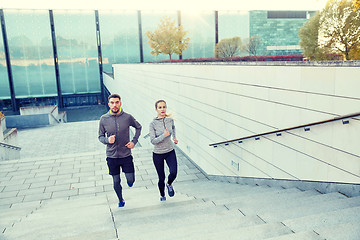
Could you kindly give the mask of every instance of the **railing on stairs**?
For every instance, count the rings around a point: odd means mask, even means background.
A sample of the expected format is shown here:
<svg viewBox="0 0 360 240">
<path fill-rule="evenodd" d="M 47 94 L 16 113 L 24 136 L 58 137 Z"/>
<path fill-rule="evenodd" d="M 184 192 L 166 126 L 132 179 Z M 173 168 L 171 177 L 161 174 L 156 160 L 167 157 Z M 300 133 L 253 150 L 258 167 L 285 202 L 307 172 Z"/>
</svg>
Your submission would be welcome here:
<svg viewBox="0 0 360 240">
<path fill-rule="evenodd" d="M 240 138 L 209 144 L 209 146 L 217 147 L 219 145 L 223 145 L 221 144 L 227 145 L 234 142 L 240 143 L 245 140 L 249 139 L 253 139 L 258 140 L 263 136 L 274 134 L 278 135 L 276 136 L 281 136 L 281 133 L 284 132 L 297 129 L 304 128 L 305 131 L 309 131 L 311 126 L 313 126 L 342 120 L 344 125 L 349 123 L 349 119 L 353 118 L 358 117 L 360 116 L 360 112 L 352 114 L 341 116 L 326 120 L 310 123 L 296 126 L 288 128 L 280 129 L 276 130 L 248 136 Z"/>
<path fill-rule="evenodd" d="M 0 147 L 3 147 L 12 149 L 20 151 L 21 149 L 21 147 L 16 147 L 18 146 L 11 145 L 1 142 L 0 143 Z"/>
</svg>

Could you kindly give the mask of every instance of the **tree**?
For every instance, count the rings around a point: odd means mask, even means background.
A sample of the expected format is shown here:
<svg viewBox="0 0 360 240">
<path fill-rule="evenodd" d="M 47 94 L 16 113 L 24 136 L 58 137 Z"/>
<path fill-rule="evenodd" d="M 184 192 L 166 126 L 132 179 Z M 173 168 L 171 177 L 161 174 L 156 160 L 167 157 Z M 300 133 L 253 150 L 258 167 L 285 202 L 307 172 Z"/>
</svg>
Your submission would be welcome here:
<svg viewBox="0 0 360 240">
<path fill-rule="evenodd" d="M 319 45 L 328 48 L 330 48 L 343 54 L 346 60 L 350 60 L 350 53 L 352 49 L 357 48 L 360 44 L 360 10 L 354 10 L 354 6 L 351 0 L 329 0 L 324 8 L 321 13 L 320 19 L 319 36 L 320 36 L 319 41 L 320 39 Z"/>
<path fill-rule="evenodd" d="M 356 9 L 360 9 L 360 0 L 353 0 L 353 3 Z"/>
<path fill-rule="evenodd" d="M 240 37 L 235 37 L 231 38 L 226 38 L 217 43 L 215 49 L 215 57 L 217 58 L 232 57 L 240 53 L 242 43 Z"/>
<path fill-rule="evenodd" d="M 332 59 L 335 54 L 342 54 L 346 60 L 354 59 L 359 59 L 360 37 L 360 10 L 356 10 L 351 0 L 329 0 L 323 10 L 319 12 L 301 27 L 299 31 L 300 45 L 304 51 L 305 56 L 312 60 L 325 60 Z"/>
<path fill-rule="evenodd" d="M 249 38 L 246 43 L 243 47 L 246 52 L 248 52 L 249 56 L 257 56 L 257 52 L 259 47 L 260 47 L 261 43 L 260 37 L 258 36 L 253 36 Z"/>
<path fill-rule="evenodd" d="M 316 57 L 320 49 L 319 48 L 318 40 L 319 36 L 320 15 L 319 11 L 318 13 L 307 21 L 299 30 L 299 34 L 300 40 L 299 44 L 303 50 L 303 53 L 305 57 L 313 61 Z"/>
<path fill-rule="evenodd" d="M 350 59 L 355 60 L 360 60 L 360 46 L 356 46 L 355 48 L 351 49 L 350 54 L 349 52 L 350 58 Z"/>
<path fill-rule="evenodd" d="M 175 20 L 172 22 L 170 17 L 163 17 L 160 21 L 158 27 L 154 32 L 148 31 L 145 33 L 149 39 L 148 41 L 149 45 L 153 50 L 150 54 L 158 56 L 161 52 L 163 54 L 169 55 L 170 61 L 173 54 L 181 55 L 183 51 L 187 49 L 189 44 L 190 38 L 186 37 L 188 31 L 184 31 L 183 26 L 175 26 Z"/>
</svg>

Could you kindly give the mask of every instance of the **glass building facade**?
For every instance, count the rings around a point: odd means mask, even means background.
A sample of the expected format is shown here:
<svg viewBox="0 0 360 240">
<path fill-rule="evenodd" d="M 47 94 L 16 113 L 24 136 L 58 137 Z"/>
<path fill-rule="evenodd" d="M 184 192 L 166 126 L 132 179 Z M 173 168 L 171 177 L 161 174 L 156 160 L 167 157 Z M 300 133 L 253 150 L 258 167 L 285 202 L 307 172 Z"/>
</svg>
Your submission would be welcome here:
<svg viewBox="0 0 360 240">
<path fill-rule="evenodd" d="M 5 10 L 4 12 L 7 34 L 7 38 L 10 54 L 10 60 L 15 93 L 17 98 L 34 98 L 48 96 L 57 96 L 56 87 L 54 63 L 49 17 L 49 11 L 19 10 Z"/>
<path fill-rule="evenodd" d="M 287 11 L 278 12 L 272 11 L 203 11 L 199 12 L 175 11 L 133 11 L 129 10 L 119 11 L 105 10 L 101 11 L 83 10 L 20 10 L 0 9 L 2 34 L 0 34 L 0 110 L 12 105 L 12 109 L 28 105 L 57 104 L 61 107 L 77 105 L 97 104 L 103 101 L 102 76 L 103 72 L 112 72 L 112 64 L 119 63 L 130 63 L 151 62 L 170 59 L 168 55 L 152 56 L 146 32 L 155 30 L 163 17 L 168 16 L 187 31 L 190 42 L 188 49 L 183 52 L 182 58 L 208 58 L 214 56 L 214 50 L 217 42 L 225 38 L 240 37 L 243 42 L 252 36 L 259 36 L 261 41 L 259 55 L 302 54 L 299 46 L 298 29 L 308 20 L 310 12 L 302 11 L 293 12 Z M 173 55 L 171 59 L 179 59 L 178 55 Z M 11 90 L 13 85 L 13 94 Z"/>
<path fill-rule="evenodd" d="M 243 43 L 245 43 L 246 39 L 248 39 L 250 35 L 249 32 L 249 12 L 247 11 L 221 11 L 218 15 L 218 35 L 219 41 L 226 38 L 240 37 Z M 248 54 L 244 52 L 240 52 L 240 56 L 244 56 Z"/>
<path fill-rule="evenodd" d="M 257 55 L 279 55 L 302 54 L 302 51 L 299 45 L 298 31 L 314 12 L 302 11 L 250 11 L 249 29 L 249 36 L 258 36 L 260 41 Z"/>
<path fill-rule="evenodd" d="M 188 35 L 187 35 L 190 39 L 190 43 L 188 49 L 183 52 L 183 58 L 206 58 L 214 56 L 215 44 L 215 12 L 208 12 L 210 11 L 202 12 L 187 12 L 185 11 L 181 13 L 181 23 L 186 31 L 188 31 Z"/>
<path fill-rule="evenodd" d="M 99 15 L 101 38 L 102 59 L 103 69 L 104 72 L 112 72 L 112 63 L 133 63 L 140 62 L 139 38 L 138 21 L 138 15 L 137 11 L 99 11 Z"/>
<path fill-rule="evenodd" d="M 93 11 L 81 11 L 77 12 L 69 11 L 54 11 L 54 20 L 57 48 L 59 69 L 61 84 L 61 90 L 62 94 L 83 94 L 100 92 L 99 74 L 98 55 L 96 32 L 95 17 Z"/>
<path fill-rule="evenodd" d="M 0 100 L 10 99 L 10 91 L 8 78 L 8 73 L 6 59 L 5 53 L 4 44 L 3 34 L 0 34 Z"/>
</svg>

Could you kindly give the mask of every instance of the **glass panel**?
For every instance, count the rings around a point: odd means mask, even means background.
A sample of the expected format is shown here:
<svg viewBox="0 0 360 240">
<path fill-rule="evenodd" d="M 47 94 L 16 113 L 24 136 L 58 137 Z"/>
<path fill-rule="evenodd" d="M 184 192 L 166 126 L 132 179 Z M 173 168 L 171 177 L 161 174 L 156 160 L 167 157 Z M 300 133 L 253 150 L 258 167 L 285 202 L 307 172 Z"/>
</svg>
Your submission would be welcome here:
<svg viewBox="0 0 360 240">
<path fill-rule="evenodd" d="M 175 11 L 143 11 L 141 12 L 142 16 L 142 22 L 143 44 L 143 48 L 144 62 L 149 62 L 163 60 L 169 60 L 169 56 L 168 55 L 160 54 L 158 56 L 154 56 L 151 54 L 152 48 L 151 49 L 148 43 L 148 38 L 145 33 L 147 31 L 153 31 L 157 29 L 161 19 L 166 16 L 171 18 L 172 22 L 173 21 L 175 20 L 175 24 L 178 25 L 177 16 L 177 12 Z M 178 59 L 178 55 L 174 55 L 173 54 L 172 59 Z"/>
<path fill-rule="evenodd" d="M 250 11 L 250 36 L 259 36 L 260 40 L 260 45 L 257 51 L 258 56 L 265 55 L 283 55 L 298 54 L 302 54 L 302 51 L 299 45 L 300 40 L 298 34 L 299 28 L 308 20 L 305 18 L 268 18 L 268 11 L 262 11 Z"/>
<path fill-rule="evenodd" d="M 103 72 L 112 72 L 112 64 L 117 63 L 133 63 L 140 62 L 140 52 L 138 32 L 138 26 L 137 11 L 99 11 L 99 16 L 101 40 L 102 49 L 103 65 Z"/>
<path fill-rule="evenodd" d="M 11 98 L 9 85 L 7 67 L 5 55 L 5 52 L 3 42 L 3 36 L 1 32 L 0 37 L 0 99 L 9 99 Z"/>
<path fill-rule="evenodd" d="M 65 94 L 91 93 L 100 92 L 100 80 L 98 60 L 97 42 L 96 37 L 96 30 L 95 15 L 94 11 L 72 11 L 54 10 L 54 21 L 57 46 L 60 77 L 62 93 Z"/>
<path fill-rule="evenodd" d="M 241 11 L 219 11 L 218 16 L 218 33 L 219 41 L 220 41 L 225 38 L 241 37 L 242 43 L 244 43 L 249 37 L 249 12 Z M 241 52 L 241 56 L 249 55 L 247 53 Z"/>
<path fill-rule="evenodd" d="M 184 51 L 183 55 L 183 59 L 190 58 L 199 58 L 214 57 L 215 41 L 215 14 L 213 11 L 199 12 L 192 12 L 182 11 L 181 15 L 182 23 L 184 30 L 189 31 L 188 36 L 190 39 L 190 44 L 188 49 Z"/>
<path fill-rule="evenodd" d="M 38 97 L 49 96 L 53 96 L 57 95 L 54 63 L 52 45 L 50 25 L 49 12 L 45 10 L 6 10 L 4 11 L 10 55 L 12 68 L 12 72 L 16 98 Z"/>
</svg>

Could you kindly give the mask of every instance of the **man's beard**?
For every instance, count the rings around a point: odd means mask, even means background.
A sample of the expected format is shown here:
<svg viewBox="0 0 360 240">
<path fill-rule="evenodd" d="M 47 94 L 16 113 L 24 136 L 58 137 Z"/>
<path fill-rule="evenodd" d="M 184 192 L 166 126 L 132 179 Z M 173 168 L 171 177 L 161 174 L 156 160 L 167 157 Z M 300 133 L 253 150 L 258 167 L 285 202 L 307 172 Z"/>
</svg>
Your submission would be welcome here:
<svg viewBox="0 0 360 240">
<path fill-rule="evenodd" d="M 113 112 L 111 113 L 118 113 L 119 111 L 119 109 L 118 108 L 114 108 L 110 110 Z"/>
</svg>

